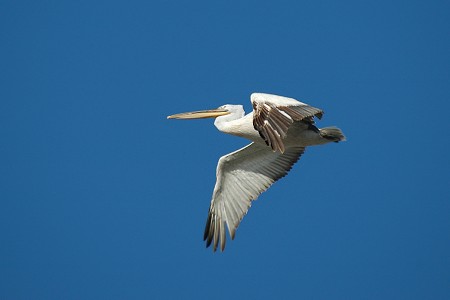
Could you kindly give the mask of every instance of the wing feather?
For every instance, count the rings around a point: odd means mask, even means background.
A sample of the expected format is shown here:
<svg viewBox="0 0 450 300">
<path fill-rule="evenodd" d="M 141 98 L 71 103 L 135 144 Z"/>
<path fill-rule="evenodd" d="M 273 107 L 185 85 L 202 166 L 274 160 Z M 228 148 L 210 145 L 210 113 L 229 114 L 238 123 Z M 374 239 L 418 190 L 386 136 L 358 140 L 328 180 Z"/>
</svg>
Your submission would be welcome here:
<svg viewBox="0 0 450 300">
<path fill-rule="evenodd" d="M 253 125 L 267 145 L 274 151 L 278 151 L 282 153 L 285 151 L 283 140 L 286 136 L 289 128 L 294 121 L 303 121 L 314 125 L 314 117 L 321 118 L 323 114 L 322 110 L 296 100 L 295 99 L 274 95 L 258 93 L 253 93 L 251 96 L 251 100 L 254 111 L 253 118 Z"/>
<path fill-rule="evenodd" d="M 245 147 L 220 158 L 217 167 L 217 178 L 205 228 L 204 237 L 207 247 L 213 244 L 213 251 L 216 251 L 219 244 L 222 251 L 224 250 L 226 241 L 225 223 L 232 239 L 234 239 L 236 229 L 251 205 L 251 201 L 256 200 L 258 196 L 272 185 L 276 181 L 286 175 L 304 152 L 305 148 L 301 147 L 287 148 L 284 153 L 272 151 L 264 145 L 252 143 Z"/>
</svg>

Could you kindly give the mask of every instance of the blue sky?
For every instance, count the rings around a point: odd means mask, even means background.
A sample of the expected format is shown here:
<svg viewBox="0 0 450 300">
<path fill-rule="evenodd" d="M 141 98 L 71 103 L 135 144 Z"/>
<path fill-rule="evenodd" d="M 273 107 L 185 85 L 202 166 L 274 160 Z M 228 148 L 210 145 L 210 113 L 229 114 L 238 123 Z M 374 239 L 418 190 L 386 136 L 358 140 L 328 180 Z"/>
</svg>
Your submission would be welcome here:
<svg viewBox="0 0 450 300">
<path fill-rule="evenodd" d="M 0 299 L 284 299 L 450 299 L 450 204 L 448 116 L 450 93 L 450 22 L 448 1 L 177 1 L 11 1 L 0 4 L 0 164 Z M 347 134 L 348 142 L 308 149 L 294 169 L 255 202 L 224 253 L 214 253 L 205 247 L 202 236 L 215 178 L 217 158 L 246 145 L 247 141 L 217 132 L 211 120 L 183 121 L 165 120 L 168 114 L 217 107 L 223 104 L 242 104 L 250 111 L 249 95 L 256 91 L 291 96 L 326 111 L 318 126 L 338 125 Z"/>
</svg>

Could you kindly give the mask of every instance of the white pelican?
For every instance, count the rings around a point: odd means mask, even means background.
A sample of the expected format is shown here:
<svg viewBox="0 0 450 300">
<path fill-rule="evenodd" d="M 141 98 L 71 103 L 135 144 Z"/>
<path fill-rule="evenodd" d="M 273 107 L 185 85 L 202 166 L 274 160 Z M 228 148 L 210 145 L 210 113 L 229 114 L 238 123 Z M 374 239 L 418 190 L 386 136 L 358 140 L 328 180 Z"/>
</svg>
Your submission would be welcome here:
<svg viewBox="0 0 450 300">
<path fill-rule="evenodd" d="M 259 195 L 266 190 L 277 180 L 284 177 L 304 152 L 307 146 L 318 145 L 334 142 L 344 141 L 345 137 L 340 129 L 333 127 L 318 129 L 314 124 L 314 117 L 321 118 L 323 111 L 291 98 L 263 93 L 253 93 L 250 98 L 254 110 L 246 116 L 242 105 L 223 105 L 216 109 L 176 114 L 166 117 L 170 119 L 183 119 L 216 118 L 214 124 L 222 132 L 242 137 L 253 142 L 238 150 L 221 157 L 217 165 L 216 180 L 204 233 L 204 239 L 208 248 L 213 241 L 213 251 L 215 252 L 220 241 L 221 252 L 225 247 L 226 240 L 225 223 L 227 226 L 231 239 L 234 239 L 236 229 L 251 205 L 251 201 L 256 200 Z"/>
</svg>

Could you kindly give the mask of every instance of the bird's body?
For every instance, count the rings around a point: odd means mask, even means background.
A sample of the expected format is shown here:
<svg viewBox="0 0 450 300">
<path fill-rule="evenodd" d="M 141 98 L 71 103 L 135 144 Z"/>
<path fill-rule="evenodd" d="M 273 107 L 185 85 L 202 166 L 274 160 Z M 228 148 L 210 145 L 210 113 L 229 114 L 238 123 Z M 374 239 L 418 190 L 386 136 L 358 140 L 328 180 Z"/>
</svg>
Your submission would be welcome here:
<svg viewBox="0 0 450 300">
<path fill-rule="evenodd" d="M 224 120 L 225 117 L 217 117 L 214 123 L 217 128 L 222 132 L 233 135 L 245 138 L 253 142 L 267 146 L 265 142 L 261 137 L 258 131 L 253 127 L 253 112 L 252 112 L 240 118 L 233 120 Z M 312 127 L 309 131 L 310 124 L 299 122 L 294 122 L 289 128 L 286 136 L 283 140 L 283 143 L 286 148 L 293 146 L 305 146 L 317 145 L 329 142 L 329 140 L 324 140 L 317 130 L 312 130 Z M 227 105 L 223 107 L 230 107 Z"/>
<path fill-rule="evenodd" d="M 318 145 L 346 140 L 341 130 L 335 127 L 330 127 L 319 129 L 314 125 L 314 117 L 321 118 L 323 111 L 291 98 L 268 94 L 252 93 L 251 100 L 254 111 L 246 115 L 242 105 L 225 105 L 213 110 L 192 112 L 173 115 L 167 118 L 187 119 L 215 117 L 215 126 L 222 132 L 245 138 L 253 142 L 248 145 L 219 159 L 216 175 L 217 179 L 212 198 L 207 220 L 204 237 L 208 246 L 212 243 L 215 252 L 220 240 L 221 250 L 224 250 L 226 238 L 225 229 L 225 223 L 232 239 L 239 224 L 254 200 L 272 184 L 286 174 L 300 157 L 307 146 Z"/>
</svg>

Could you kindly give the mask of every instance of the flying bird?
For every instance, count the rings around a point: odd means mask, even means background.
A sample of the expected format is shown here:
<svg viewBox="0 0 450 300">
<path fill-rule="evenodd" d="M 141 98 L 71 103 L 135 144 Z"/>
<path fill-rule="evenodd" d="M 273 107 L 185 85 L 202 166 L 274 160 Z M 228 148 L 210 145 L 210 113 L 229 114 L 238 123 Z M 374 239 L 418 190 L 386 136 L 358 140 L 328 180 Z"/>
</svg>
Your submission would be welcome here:
<svg viewBox="0 0 450 300">
<path fill-rule="evenodd" d="M 252 142 L 245 147 L 223 156 L 219 159 L 216 172 L 216 181 L 208 214 L 204 235 L 207 248 L 213 243 L 213 252 L 217 250 L 219 243 L 221 251 L 225 249 L 226 239 L 226 225 L 232 240 L 241 221 L 248 211 L 252 201 L 257 199 L 260 194 L 265 191 L 275 182 L 286 175 L 304 152 L 307 146 L 327 144 L 327 143 L 345 141 L 345 136 L 339 128 L 334 127 L 316 128 L 314 121 L 314 117 L 321 119 L 324 111 L 291 98 L 276 95 L 260 93 L 252 93 L 251 100 L 253 111 L 246 115 L 242 105 L 223 105 L 216 109 L 175 114 L 167 117 L 169 119 L 190 119 L 215 118 L 214 124 L 219 131 L 248 139 Z"/>
</svg>

